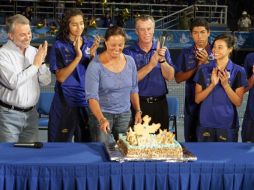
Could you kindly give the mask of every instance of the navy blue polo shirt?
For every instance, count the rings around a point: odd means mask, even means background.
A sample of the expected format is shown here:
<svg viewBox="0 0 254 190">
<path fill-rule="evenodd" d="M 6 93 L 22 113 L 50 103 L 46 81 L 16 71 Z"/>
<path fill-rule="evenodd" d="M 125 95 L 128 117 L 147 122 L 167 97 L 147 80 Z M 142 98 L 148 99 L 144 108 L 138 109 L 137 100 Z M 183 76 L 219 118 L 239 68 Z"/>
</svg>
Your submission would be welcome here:
<svg viewBox="0 0 254 190">
<path fill-rule="evenodd" d="M 177 73 L 182 72 L 186 72 L 193 69 L 197 67 L 198 62 L 196 58 L 196 49 L 194 44 L 192 47 L 187 48 L 183 49 L 181 53 L 178 57 L 175 67 L 175 72 Z M 193 76 L 186 80 L 185 87 L 185 96 L 186 102 L 185 100 L 185 105 L 191 114 L 192 113 L 196 111 L 197 111 L 198 106 L 195 102 L 195 82 L 193 81 L 193 77 L 195 76 Z M 212 50 L 211 46 L 209 44 L 206 48 L 206 50 L 208 53 L 209 57 L 213 57 Z"/>
<path fill-rule="evenodd" d="M 81 48 L 83 54 L 82 58 L 77 66 L 68 78 L 62 83 L 56 81 L 55 90 L 57 93 L 63 93 L 65 100 L 69 106 L 87 106 L 85 94 L 85 75 L 86 69 L 90 61 L 90 47 L 92 46 L 93 42 L 83 37 L 83 44 Z M 52 47 L 49 57 L 50 67 L 51 72 L 54 73 L 59 69 L 65 68 L 67 66 L 75 59 L 76 53 L 74 48 L 73 43 L 60 40 L 57 40 Z"/>
<path fill-rule="evenodd" d="M 161 65 L 157 64 L 155 68 L 153 68 L 151 72 L 146 75 L 138 84 L 139 90 L 139 95 L 142 96 L 150 97 L 151 96 L 155 97 L 160 96 L 167 94 L 167 86 L 164 78 L 161 71 Z M 137 42 L 135 44 L 124 49 L 124 53 L 133 57 L 135 61 L 136 67 L 137 65 L 137 70 L 141 69 L 142 67 L 148 64 L 152 56 L 156 50 L 157 44 L 157 42 L 153 41 L 152 47 L 150 51 L 147 53 L 142 50 L 139 46 Z M 169 51 L 168 52 L 168 48 L 166 51 L 165 58 L 168 61 L 166 62 L 172 66 L 173 66 Z"/>
<path fill-rule="evenodd" d="M 200 118 L 200 127 L 221 128 L 231 128 L 236 126 L 237 116 L 237 112 L 236 107 L 230 100 L 220 82 L 219 82 L 208 96 L 208 97 L 201 102 L 200 109 L 199 120 Z M 227 65 L 226 69 L 229 74 L 229 84 L 234 91 L 238 88 L 247 86 L 247 81 L 246 74 L 244 68 L 240 66 L 235 64 L 230 60 Z M 211 82 L 211 76 L 212 70 L 216 67 L 216 63 L 217 62 L 213 61 L 200 67 L 195 76 L 193 80 L 197 83 L 202 86 L 203 89 L 207 88 Z"/>
<path fill-rule="evenodd" d="M 253 71 L 252 70 L 254 63 L 254 53 L 249 53 L 246 57 L 244 62 L 244 66 L 247 76 L 248 80 L 253 74 Z M 252 87 L 249 91 L 248 99 L 247 104 L 247 109 L 249 109 L 249 112 L 253 120 L 254 120 L 254 87 Z"/>
</svg>

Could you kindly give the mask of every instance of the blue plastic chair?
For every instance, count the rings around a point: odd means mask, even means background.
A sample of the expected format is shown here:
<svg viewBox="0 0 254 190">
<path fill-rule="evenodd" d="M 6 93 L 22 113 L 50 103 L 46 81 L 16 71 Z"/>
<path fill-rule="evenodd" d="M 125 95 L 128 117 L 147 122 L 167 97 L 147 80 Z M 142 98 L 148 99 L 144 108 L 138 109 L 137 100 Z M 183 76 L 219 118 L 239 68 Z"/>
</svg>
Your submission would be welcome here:
<svg viewBox="0 0 254 190">
<path fill-rule="evenodd" d="M 167 96 L 168 109 L 169 115 L 169 130 L 173 132 L 175 134 L 175 138 L 177 141 L 177 117 L 179 113 L 179 101 L 177 97 L 171 96 Z M 171 123 L 172 121 L 172 125 Z"/>
<path fill-rule="evenodd" d="M 48 128 L 48 123 L 49 117 L 48 119 L 51 104 L 54 96 L 54 93 L 50 92 L 41 92 L 39 100 L 37 104 L 37 110 L 39 114 L 39 116 L 38 125 L 39 129 L 43 130 L 47 130 Z"/>
</svg>

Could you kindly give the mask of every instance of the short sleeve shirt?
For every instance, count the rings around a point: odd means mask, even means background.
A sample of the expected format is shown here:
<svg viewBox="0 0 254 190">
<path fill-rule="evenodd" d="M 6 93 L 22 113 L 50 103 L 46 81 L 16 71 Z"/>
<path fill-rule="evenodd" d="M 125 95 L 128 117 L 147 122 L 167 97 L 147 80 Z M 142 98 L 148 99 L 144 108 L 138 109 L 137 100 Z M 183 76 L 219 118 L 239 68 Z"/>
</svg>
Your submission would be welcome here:
<svg viewBox="0 0 254 190">
<path fill-rule="evenodd" d="M 157 65 L 157 66 L 138 83 L 139 91 L 139 95 L 147 97 L 151 96 L 158 97 L 156 96 L 161 96 L 167 94 L 167 86 L 164 78 L 162 74 L 160 64 Z M 155 41 L 153 41 L 152 47 L 150 51 L 147 53 L 142 50 L 137 43 L 124 49 L 124 53 L 131 56 L 134 59 L 137 69 L 138 70 L 148 64 L 152 56 L 156 50 L 157 45 Z M 169 51 L 167 49 L 166 53 L 165 58 L 168 61 L 166 62 L 172 66 L 173 66 Z"/>
<path fill-rule="evenodd" d="M 77 66 L 68 78 L 62 83 L 56 81 L 55 92 L 62 93 L 64 97 L 66 102 L 71 106 L 87 106 L 85 94 L 85 75 L 86 69 L 90 61 L 90 47 L 92 46 L 93 42 L 83 37 L 83 44 L 81 48 L 83 54 L 82 58 Z M 49 60 L 50 64 L 50 69 L 53 74 L 56 70 L 64 68 L 68 66 L 76 57 L 76 53 L 73 44 L 70 42 L 66 42 L 61 40 L 57 40 L 51 49 Z"/>
<path fill-rule="evenodd" d="M 236 107 L 232 103 L 224 90 L 223 86 L 219 82 L 208 96 L 208 97 L 201 102 L 199 118 L 201 127 L 220 128 L 230 128 L 236 126 L 237 116 Z M 227 72 L 229 76 L 229 84 L 234 91 L 238 88 L 247 86 L 247 81 L 246 74 L 243 67 L 235 64 L 230 60 L 226 67 Z M 207 88 L 211 82 L 211 75 L 212 71 L 216 66 L 215 60 L 211 62 L 202 66 L 197 72 L 194 78 L 194 80 L 197 84 L 201 85 L 203 89 Z"/>
<path fill-rule="evenodd" d="M 137 71 L 136 66 L 132 57 L 125 55 L 126 60 L 126 64 L 122 71 L 118 73 L 113 72 L 109 70 L 105 67 L 103 65 L 100 61 L 97 55 L 91 62 L 88 67 L 86 75 L 86 86 L 85 90 L 86 90 L 87 99 L 96 99 L 99 103 L 102 111 L 105 112 L 115 114 L 123 113 L 130 110 L 130 96 L 134 93 L 138 93 Z"/>
</svg>

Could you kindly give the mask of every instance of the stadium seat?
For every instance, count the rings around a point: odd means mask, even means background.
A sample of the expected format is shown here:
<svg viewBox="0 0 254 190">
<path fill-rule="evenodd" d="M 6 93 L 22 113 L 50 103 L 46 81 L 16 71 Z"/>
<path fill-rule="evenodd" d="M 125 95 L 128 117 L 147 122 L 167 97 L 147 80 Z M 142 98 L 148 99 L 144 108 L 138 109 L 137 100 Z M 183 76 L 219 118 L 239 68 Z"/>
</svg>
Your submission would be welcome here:
<svg viewBox="0 0 254 190">
<path fill-rule="evenodd" d="M 169 130 L 175 134 L 175 138 L 177 141 L 177 117 L 179 113 L 179 101 L 177 97 L 171 96 L 167 96 L 168 109 L 169 115 Z"/>
<path fill-rule="evenodd" d="M 39 129 L 43 130 L 47 130 L 48 128 L 48 119 L 50 108 L 54 95 L 54 93 L 52 92 L 41 92 L 39 100 L 37 104 L 37 110 L 39 114 L 39 118 L 38 125 Z"/>
</svg>

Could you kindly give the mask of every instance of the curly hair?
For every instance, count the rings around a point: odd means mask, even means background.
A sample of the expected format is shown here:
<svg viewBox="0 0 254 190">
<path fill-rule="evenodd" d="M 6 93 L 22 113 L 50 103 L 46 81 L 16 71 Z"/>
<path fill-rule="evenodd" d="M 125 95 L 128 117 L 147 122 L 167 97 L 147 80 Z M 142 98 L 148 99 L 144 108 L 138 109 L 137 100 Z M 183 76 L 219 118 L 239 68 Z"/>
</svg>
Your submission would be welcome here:
<svg viewBox="0 0 254 190">
<path fill-rule="evenodd" d="M 70 22 L 70 18 L 75 16 L 80 15 L 83 17 L 84 22 L 85 24 L 85 20 L 84 15 L 82 11 L 78 9 L 71 9 L 67 10 L 64 14 L 64 16 L 60 24 L 60 29 L 58 34 L 57 35 L 57 39 L 64 40 L 62 41 L 67 41 L 71 40 L 69 38 L 69 33 L 70 29 L 69 26 Z M 85 31 L 85 29 L 82 34 L 83 35 Z"/>
</svg>

